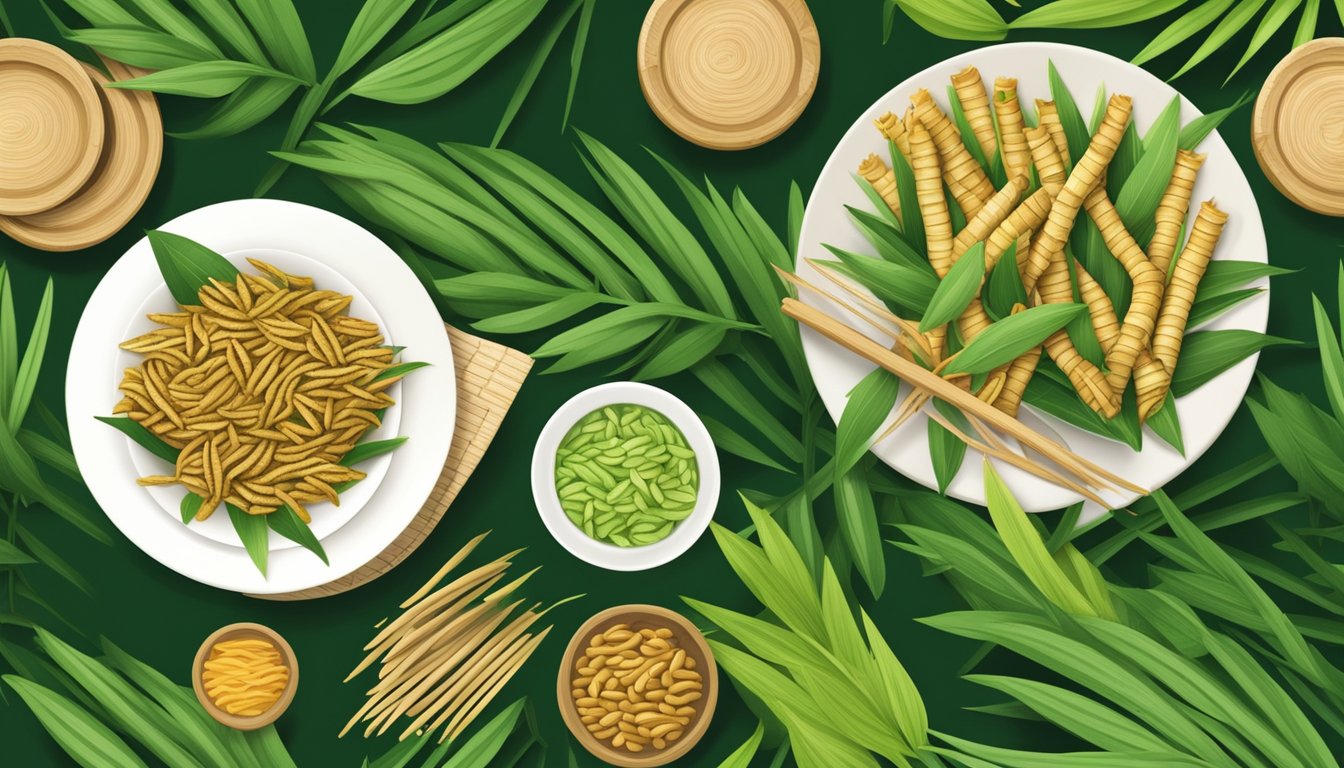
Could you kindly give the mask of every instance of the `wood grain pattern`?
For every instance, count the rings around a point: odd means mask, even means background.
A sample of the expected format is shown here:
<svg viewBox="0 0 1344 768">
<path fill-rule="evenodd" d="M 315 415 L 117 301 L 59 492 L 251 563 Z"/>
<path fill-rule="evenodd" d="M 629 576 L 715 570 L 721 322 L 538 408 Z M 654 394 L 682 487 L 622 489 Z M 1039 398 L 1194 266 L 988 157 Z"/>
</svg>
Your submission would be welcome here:
<svg viewBox="0 0 1344 768">
<path fill-rule="evenodd" d="M 802 114 L 816 87 L 820 63 L 820 43 L 815 24 L 804 0 L 655 0 L 646 16 L 638 46 L 639 79 L 646 99 L 659 119 L 686 140 L 713 149 L 737 150 L 758 146 L 780 135 Z"/>
<path fill-rule="evenodd" d="M 89 77 L 73 57 L 52 45 L 31 39 L 15 38 L 0 40 L 0 215 L 28 215 L 52 208 L 74 195 L 90 178 L 98 162 L 104 141 L 104 122 L 98 95 Z"/>
<path fill-rule="evenodd" d="M 452 346 L 457 379 L 457 421 L 447 462 L 430 496 L 418 514 L 399 537 L 374 559 L 349 575 L 320 586 L 289 593 L 250 596 L 265 600 L 286 601 L 306 600 L 337 595 L 363 585 L 388 572 L 413 552 L 433 530 L 482 458 L 530 370 L 533 360 L 523 352 L 470 335 L 445 324 Z"/>
<path fill-rule="evenodd" d="M 111 78 L 88 64 L 80 65 L 96 87 L 104 123 L 104 141 L 101 155 L 89 181 L 69 199 L 48 210 L 22 217 L 0 216 L 0 230 L 23 243 L 41 250 L 59 252 L 79 250 L 100 243 L 121 230 L 139 210 L 147 198 L 158 174 L 163 148 L 163 127 L 156 99 L 151 92 L 103 88 L 108 81 L 130 79 L 138 75 L 121 63 L 105 59 Z"/>
<path fill-rule="evenodd" d="M 1257 100 L 1252 121 L 1252 144 L 1259 163 L 1268 178 L 1286 196 L 1306 209 L 1332 216 L 1344 216 L 1344 38 L 1322 38 L 1297 48 L 1279 63 L 1266 81 Z"/>
</svg>

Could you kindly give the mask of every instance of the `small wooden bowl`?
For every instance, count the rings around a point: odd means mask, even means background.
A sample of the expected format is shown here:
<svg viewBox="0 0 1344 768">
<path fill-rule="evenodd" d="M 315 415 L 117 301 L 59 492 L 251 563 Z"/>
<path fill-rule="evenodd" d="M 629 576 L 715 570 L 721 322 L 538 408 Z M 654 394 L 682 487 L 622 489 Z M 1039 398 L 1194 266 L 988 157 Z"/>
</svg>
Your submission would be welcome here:
<svg viewBox="0 0 1344 768">
<path fill-rule="evenodd" d="M 608 764 L 624 768 L 649 768 L 666 765 L 680 758 L 693 749 L 708 729 L 715 710 L 718 691 L 717 667 L 712 652 L 701 633 L 688 619 L 673 611 L 655 605 L 631 604 L 612 607 L 594 615 L 577 630 L 570 642 L 562 659 L 557 681 L 557 698 L 562 718 L 579 743 L 590 753 Z M 581 721 L 577 706 L 571 694 L 571 677 L 574 667 L 593 635 L 613 625 L 627 623 L 634 630 L 665 627 L 673 631 L 672 640 L 694 660 L 703 680 L 703 697 L 699 702 L 697 715 L 680 739 L 664 749 L 635 753 L 616 748 L 595 738 Z"/>
<path fill-rule="evenodd" d="M 194 659 L 192 674 L 193 689 L 200 704 L 213 719 L 225 726 L 243 731 L 257 730 L 273 723 L 288 709 L 296 693 L 299 674 L 299 669 L 293 649 L 284 638 L 268 627 L 254 623 L 236 623 L 221 628 L 213 633 L 203 642 Z M 288 685 L 274 705 L 261 715 L 248 717 L 233 715 L 216 706 L 204 690 L 203 681 L 204 664 L 208 658 L 211 649 L 219 642 L 244 638 L 262 639 L 272 644 L 279 650 L 282 661 L 289 670 Z"/>
</svg>

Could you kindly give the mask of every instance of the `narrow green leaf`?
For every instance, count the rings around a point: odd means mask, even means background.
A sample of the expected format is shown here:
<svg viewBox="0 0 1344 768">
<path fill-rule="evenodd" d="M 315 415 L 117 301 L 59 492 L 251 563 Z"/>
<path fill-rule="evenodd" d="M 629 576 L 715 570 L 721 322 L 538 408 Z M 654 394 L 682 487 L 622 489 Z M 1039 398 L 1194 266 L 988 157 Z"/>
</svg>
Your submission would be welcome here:
<svg viewBox="0 0 1344 768">
<path fill-rule="evenodd" d="M 414 0 L 370 0 L 362 5 L 346 36 L 328 77 L 337 76 L 348 71 L 368 54 L 391 30 L 414 4 Z"/>
<path fill-rule="evenodd" d="M 1226 78 L 1224 84 L 1232 78 L 1263 46 L 1268 40 L 1288 19 L 1301 4 L 1303 0 L 1275 0 L 1261 20 L 1244 54 Z"/>
<path fill-rule="evenodd" d="M 1236 290 L 1202 299 L 1197 299 L 1191 308 L 1187 322 L 1187 329 L 1194 330 L 1215 319 L 1245 301 L 1263 293 L 1265 289 L 1255 288 Z"/>
<path fill-rule="evenodd" d="M 563 31 L 585 0 L 574 0 L 569 7 L 555 22 L 535 48 L 532 56 L 509 102 L 493 136 L 490 147 L 497 147 L 535 84 L 536 80 Z"/>
<path fill-rule="evenodd" d="M 1086 315 L 1086 306 L 1079 304 L 1046 304 L 1026 309 L 995 322 L 978 335 L 952 359 L 944 370 L 944 374 L 961 373 L 985 373 L 1010 362 L 1040 344 L 1052 334 L 1064 327 L 1074 319 Z"/>
<path fill-rule="evenodd" d="M 6 419 L 11 433 L 17 433 L 25 418 L 36 387 L 49 335 L 53 303 L 53 281 L 48 278 L 29 339 L 15 376 Z"/>
<path fill-rule="evenodd" d="M 230 0 L 184 0 L 184 3 L 197 13 L 205 22 L 209 29 L 248 61 L 260 65 L 268 65 L 269 62 L 251 31 L 241 17 Z"/>
<path fill-rule="evenodd" d="M 1336 335 L 1333 325 L 1320 300 L 1313 295 L 1313 307 L 1318 349 L 1320 354 L 1324 385 L 1331 408 L 1337 419 L 1344 423 L 1344 354 L 1341 350 L 1340 340 Z"/>
<path fill-rule="evenodd" d="M 304 83 L 311 84 L 316 81 L 316 70 L 306 32 L 291 0 L 234 0 L 238 8 L 249 23 L 270 56 L 284 71 L 294 76 Z"/>
<path fill-rule="evenodd" d="M 796 262 L 798 251 L 802 224 L 805 210 L 805 206 L 800 188 L 796 181 L 792 181 L 790 185 L 788 204 L 788 223 L 787 228 L 789 253 Z"/>
<path fill-rule="evenodd" d="M 985 273 L 984 254 L 984 242 L 979 242 L 974 245 L 953 264 L 945 277 L 941 280 L 928 305 L 919 327 L 922 332 L 928 332 L 959 317 L 979 291 Z"/>
<path fill-rule="evenodd" d="M 1086 126 L 1070 91 L 1055 67 L 1052 60 L 1048 64 L 1048 78 L 1051 96 L 1056 105 L 1056 109 L 1066 136 L 1070 157 L 1074 162 L 1083 156 L 1090 140 Z"/>
<path fill-rule="evenodd" d="M 1158 56 L 1179 44 L 1206 27 L 1225 12 L 1237 0 L 1205 0 L 1201 4 L 1179 17 L 1161 32 L 1131 60 L 1133 64 L 1140 65 Z"/>
<path fill-rule="evenodd" d="M 1299 341 L 1237 329 L 1192 332 L 1185 337 L 1179 361 L 1173 376 L 1171 389 L 1178 399 L 1195 390 L 1244 359 L 1268 347 L 1300 345 Z"/>
<path fill-rule="evenodd" d="M 0 539 L 0 565 L 5 566 L 31 564 L 38 562 L 8 541 Z"/>
<path fill-rule="evenodd" d="M 768 455 L 755 443 L 721 422 L 707 416 L 700 416 L 710 434 L 716 448 L 752 462 L 783 472 L 791 473 L 793 472 Z"/>
<path fill-rule="evenodd" d="M 945 494 L 947 488 L 961 469 L 967 446 L 962 440 L 938 422 L 931 418 L 927 422 L 927 437 L 931 461 L 940 494 Z M 961 430 L 963 434 L 969 434 L 970 426 L 961 412 L 954 407 L 935 399 L 933 405 L 943 417 Z"/>
<path fill-rule="evenodd" d="M 582 0 L 582 9 L 576 31 L 570 61 L 570 76 L 561 126 L 562 133 L 568 126 L 581 69 L 582 62 L 591 26 L 592 15 L 597 0 Z"/>
<path fill-rule="evenodd" d="M 801 464 L 803 449 L 801 442 L 792 430 L 784 426 L 776 415 L 754 394 L 722 363 L 710 357 L 695 366 L 690 370 L 707 388 L 781 451 L 791 461 Z"/>
<path fill-rule="evenodd" d="M 714 354 L 719 349 L 727 335 L 728 329 L 717 325 L 696 325 L 686 329 L 678 329 L 676 334 L 652 356 L 640 366 L 633 377 L 637 381 L 647 381 L 672 375 L 688 369 Z"/>
<path fill-rule="evenodd" d="M 218 51 L 211 52 L 188 41 L 167 33 L 143 28 L 91 28 L 71 31 L 66 37 L 70 41 L 86 45 L 107 56 L 128 65 L 150 69 L 169 69 L 190 64 L 216 60 L 220 57 Z"/>
<path fill-rule="evenodd" d="M 1150 415 L 1146 423 L 1153 431 L 1159 437 L 1184 457 L 1185 451 L 1182 432 L 1172 393 L 1169 390 L 1163 404 L 1156 412 Z"/>
<path fill-rule="evenodd" d="M 901 230 L 880 217 L 856 208 L 845 206 L 855 225 L 874 248 L 883 260 L 925 273 L 931 276 L 936 274 L 925 256 L 907 241 Z"/>
<path fill-rule="evenodd" d="M 1041 7 L 1030 11 L 1011 22 L 1009 27 L 1013 29 L 1028 28 L 1095 29 L 1135 24 L 1164 14 L 1184 4 L 1187 0 L 1155 0 L 1137 4 L 1129 0 L 1056 0 Z"/>
<path fill-rule="evenodd" d="M 1296 48 L 1308 42 L 1314 38 L 1319 15 L 1320 0 L 1307 0 L 1301 16 L 1293 40 L 1292 47 Z"/>
<path fill-rule="evenodd" d="M 967 675 L 964 679 L 1002 692 L 1018 700 L 1050 722 L 1101 749 L 1113 752 L 1157 752 L 1169 750 L 1171 746 L 1128 717 L 1090 698 L 1061 687 L 1029 679 L 992 675 Z"/>
<path fill-rule="evenodd" d="M 490 768 L 495 757 L 499 754 L 508 738 L 515 729 L 527 699 L 519 699 L 507 707 L 479 729 L 456 751 L 451 759 L 444 763 L 443 768 Z"/>
<path fill-rule="evenodd" d="M 927 245 L 922 210 L 919 203 L 913 169 L 910 161 L 893 141 L 888 140 L 888 148 L 894 176 L 897 184 L 897 192 L 902 208 L 902 217 L 900 221 L 900 228 L 906 242 L 914 249 L 921 250 Z M 889 206 L 881 205 L 889 212 Z"/>
<path fill-rule="evenodd" d="M 194 493 L 188 492 L 183 497 L 181 501 L 179 510 L 181 519 L 184 524 L 189 524 L 193 521 L 204 503 L 204 499 L 200 496 Z"/>
<path fill-rule="evenodd" d="M 231 282 L 236 279 L 239 270 L 216 252 L 188 238 L 160 230 L 150 230 L 146 234 L 163 277 L 174 299 L 181 305 L 198 305 L 198 292 L 212 278 L 225 282 Z"/>
<path fill-rule="evenodd" d="M 881 598 L 885 583 L 886 571 L 881 538 L 871 492 L 868 487 L 865 468 L 857 466 L 837 477 L 834 488 L 834 498 L 839 527 L 855 565 L 875 598 Z"/>
<path fill-rule="evenodd" d="M 1018 265 L 1018 253 L 1014 242 L 991 269 L 982 293 L 982 298 L 986 311 L 996 322 L 1010 316 L 1012 308 L 1019 303 L 1025 306 L 1029 303 Z"/>
<path fill-rule="evenodd" d="M 269 529 L 266 515 L 251 515 L 232 504 L 225 504 L 231 523 L 252 560 L 262 575 L 266 576 L 269 549 L 268 534 Z"/>
<path fill-rule="evenodd" d="M 103 87 L 151 91 L 156 93 L 209 98 L 225 96 L 237 90 L 252 78 L 272 78 L 281 80 L 294 81 L 293 77 L 277 70 L 245 62 L 223 61 L 212 61 L 189 64 L 155 72 L 131 79 L 109 83 Z"/>
<path fill-rule="evenodd" d="M 854 467 L 868 450 L 870 443 L 895 406 L 900 388 L 900 380 L 888 371 L 878 368 L 865 376 L 849 394 L 836 429 L 835 474 L 837 481 Z"/>
<path fill-rule="evenodd" d="M 1254 100 L 1254 92 L 1248 91 L 1240 96 L 1237 100 L 1227 107 L 1202 115 L 1186 124 L 1181 130 L 1178 144 L 1180 148 L 1192 151 L 1197 148 L 1204 139 L 1221 125 L 1224 120 L 1234 112 Z"/>
<path fill-rule="evenodd" d="M 100 768 L 145 768 L 145 763 L 139 759 L 125 742 L 81 708 L 57 693 L 15 675 L 6 675 L 2 679 L 14 689 L 34 713 L 45 729 L 69 756 L 84 765 Z"/>
<path fill-rule="evenodd" d="M 0 413 L 7 412 L 18 367 L 18 337 L 17 322 L 9 273 L 5 264 L 0 262 Z M 13 425 L 15 430 L 21 425 Z"/>
<path fill-rule="evenodd" d="M 1001 40 L 1006 36 L 1009 26 L 986 0 L 891 0 L 914 21 L 920 26 L 938 36 L 951 39 L 992 41 Z"/>
<path fill-rule="evenodd" d="M 176 139 L 190 140 L 221 138 L 234 135 L 255 126 L 276 112 L 289 98 L 300 84 L 290 80 L 271 78 L 257 78 L 248 80 L 209 113 L 196 129 L 168 133 Z"/>
<path fill-rule="evenodd" d="M 1126 227 L 1140 246 L 1146 247 L 1155 229 L 1154 214 L 1169 182 L 1175 161 L 1180 129 L 1180 96 L 1172 99 L 1153 122 L 1143 139 L 1144 153 L 1115 201 L 1115 207 Z"/>
<path fill-rule="evenodd" d="M 180 453 L 178 449 L 172 447 L 140 424 L 127 417 L 101 417 L 94 417 L 99 421 L 120 431 L 139 445 L 166 462 L 175 463 Z"/>
<path fill-rule="evenodd" d="M 764 724 L 758 723 L 750 738 L 736 749 L 720 763 L 718 768 L 749 768 L 750 764 L 757 753 L 764 735 Z"/>
<path fill-rule="evenodd" d="M 1243 0 L 1233 6 L 1229 12 L 1219 23 L 1185 64 L 1170 79 L 1174 79 L 1183 75 L 1210 55 L 1221 48 L 1257 14 L 1264 5 L 1267 0 Z"/>
</svg>

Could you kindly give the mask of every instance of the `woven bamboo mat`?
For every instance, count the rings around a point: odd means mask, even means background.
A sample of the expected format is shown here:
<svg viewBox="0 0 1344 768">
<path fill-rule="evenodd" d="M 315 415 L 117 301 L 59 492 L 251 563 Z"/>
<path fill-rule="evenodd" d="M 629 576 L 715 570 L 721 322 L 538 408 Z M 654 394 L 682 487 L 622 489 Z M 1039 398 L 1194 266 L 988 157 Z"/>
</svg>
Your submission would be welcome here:
<svg viewBox="0 0 1344 768">
<path fill-rule="evenodd" d="M 418 514 L 398 538 L 379 555 L 351 574 L 323 585 L 291 593 L 250 596 L 275 601 L 297 601 L 336 595 L 366 584 L 391 570 L 414 551 L 436 526 L 485 453 L 534 362 L 529 356 L 511 348 L 469 335 L 450 326 L 446 326 L 451 341 L 457 377 L 457 418 L 454 435 L 447 461 L 429 498 Z"/>
</svg>

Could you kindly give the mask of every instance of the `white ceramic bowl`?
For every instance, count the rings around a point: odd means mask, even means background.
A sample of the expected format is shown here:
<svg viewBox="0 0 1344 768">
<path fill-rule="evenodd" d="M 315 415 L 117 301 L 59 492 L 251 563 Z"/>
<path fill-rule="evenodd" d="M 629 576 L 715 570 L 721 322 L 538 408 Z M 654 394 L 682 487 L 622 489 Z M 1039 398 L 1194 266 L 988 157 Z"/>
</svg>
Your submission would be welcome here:
<svg viewBox="0 0 1344 768">
<path fill-rule="evenodd" d="M 633 571 L 649 569 L 669 562 L 688 550 L 708 527 L 717 505 L 720 487 L 720 471 L 716 450 L 708 431 L 695 413 L 681 400 L 662 389 L 636 382 L 614 382 L 593 387 L 576 395 L 559 408 L 544 426 L 535 446 L 531 472 L 534 500 L 542 520 L 553 537 L 572 554 L 589 563 L 612 570 Z M 561 507 L 555 484 L 555 457 L 561 441 L 573 426 L 586 415 L 603 407 L 621 404 L 640 405 L 657 411 L 669 419 L 682 433 L 696 456 L 699 479 L 696 503 L 691 515 L 677 525 L 668 536 L 652 544 L 636 547 L 621 547 L 592 539 L 570 521 Z"/>
</svg>

